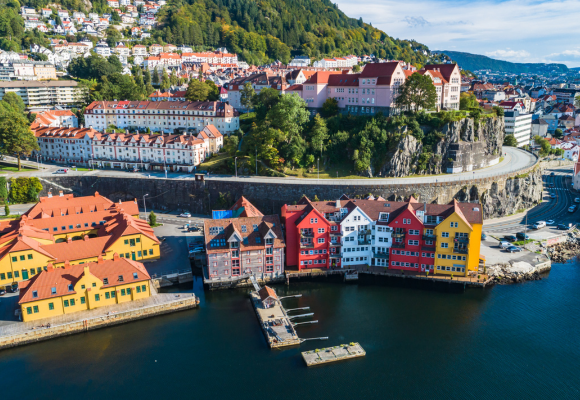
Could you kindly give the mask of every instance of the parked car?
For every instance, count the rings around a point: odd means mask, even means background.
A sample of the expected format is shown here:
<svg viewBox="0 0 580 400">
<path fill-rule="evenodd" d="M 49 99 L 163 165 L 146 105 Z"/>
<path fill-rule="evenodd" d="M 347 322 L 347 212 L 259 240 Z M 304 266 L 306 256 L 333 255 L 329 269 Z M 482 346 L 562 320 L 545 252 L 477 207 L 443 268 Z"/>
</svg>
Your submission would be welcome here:
<svg viewBox="0 0 580 400">
<path fill-rule="evenodd" d="M 58 170 L 53 173 L 58 174 L 65 174 L 69 172 L 69 169 L 67 168 L 59 168 Z"/>
<path fill-rule="evenodd" d="M 503 249 L 507 249 L 507 248 L 512 246 L 510 242 L 505 241 L 501 241 L 499 245 L 499 247 Z"/>
<path fill-rule="evenodd" d="M 196 232 L 200 231 L 200 228 L 196 226 L 192 226 L 194 227 L 189 227 L 188 231 L 191 232 Z"/>
<path fill-rule="evenodd" d="M 574 202 L 576 203 L 580 203 L 580 198 L 575 198 Z"/>
<path fill-rule="evenodd" d="M 7 285 L 5 288 L 6 292 L 11 293 L 17 293 L 19 290 L 18 283 L 12 283 L 11 285 Z"/>
<path fill-rule="evenodd" d="M 527 240 L 531 238 L 526 234 L 524 232 L 520 232 L 516 234 L 516 237 L 521 240 Z"/>
<path fill-rule="evenodd" d="M 547 223 L 545 224 L 549 225 L 553 225 L 555 224 L 555 220 L 549 220 L 545 222 Z"/>
<path fill-rule="evenodd" d="M 555 193 L 551 193 L 550 196 L 551 199 L 555 199 L 556 198 L 556 194 Z"/>
<path fill-rule="evenodd" d="M 190 218 L 191 218 L 191 214 L 188 212 L 186 212 L 181 214 L 180 213 L 179 217 Z"/>
<path fill-rule="evenodd" d="M 513 235 L 506 235 L 505 237 L 504 235 L 504 240 L 508 242 L 515 242 L 517 239 L 517 237 Z"/>
<path fill-rule="evenodd" d="M 558 224 L 557 227 L 558 230 L 567 230 L 571 228 L 572 226 L 572 224 L 570 223 L 568 224 Z"/>
<path fill-rule="evenodd" d="M 0 288 L 0 296 L 2 296 L 6 294 L 6 292 L 5 288 L 1 287 Z"/>
<path fill-rule="evenodd" d="M 532 227 L 535 229 L 540 229 L 546 227 L 547 223 L 544 221 L 536 221 L 538 222 L 534 223 Z"/>
<path fill-rule="evenodd" d="M 568 208 L 568 212 L 572 213 L 575 212 L 576 209 L 576 205 L 573 205 Z"/>
<path fill-rule="evenodd" d="M 554 177 L 552 176 L 555 176 L 555 174 L 556 173 L 552 172 L 551 171 L 550 176 Z"/>
<path fill-rule="evenodd" d="M 507 248 L 507 252 L 508 251 L 511 253 L 519 252 L 523 251 L 523 249 L 517 246 L 511 246 Z"/>
<path fill-rule="evenodd" d="M 482 232 L 481 236 L 481 240 L 485 240 L 487 239 L 487 235 L 486 234 Z"/>
</svg>

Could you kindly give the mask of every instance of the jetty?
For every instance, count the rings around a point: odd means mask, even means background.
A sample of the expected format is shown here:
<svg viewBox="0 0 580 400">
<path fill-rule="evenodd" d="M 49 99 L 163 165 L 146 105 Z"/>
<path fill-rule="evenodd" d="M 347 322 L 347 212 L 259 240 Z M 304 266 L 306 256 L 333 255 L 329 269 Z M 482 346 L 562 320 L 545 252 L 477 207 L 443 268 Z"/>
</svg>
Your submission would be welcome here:
<svg viewBox="0 0 580 400">
<path fill-rule="evenodd" d="M 351 343 L 349 344 L 344 344 L 337 346 L 307 351 L 301 353 L 304 360 L 309 367 L 312 366 L 335 362 L 355 358 L 366 356 L 365 350 L 361 347 L 359 343 Z"/>
</svg>

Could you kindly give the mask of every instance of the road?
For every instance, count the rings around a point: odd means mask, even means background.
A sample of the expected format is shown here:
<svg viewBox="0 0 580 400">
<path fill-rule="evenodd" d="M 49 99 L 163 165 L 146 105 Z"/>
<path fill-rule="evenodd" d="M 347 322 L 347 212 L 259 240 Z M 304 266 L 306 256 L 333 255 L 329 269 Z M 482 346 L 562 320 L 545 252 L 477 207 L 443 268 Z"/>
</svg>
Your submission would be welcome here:
<svg viewBox="0 0 580 400">
<path fill-rule="evenodd" d="M 537 206 L 529 210 L 526 214 L 522 214 L 513 218 L 504 218 L 499 222 L 485 222 L 483 228 L 486 233 L 494 233 L 511 234 L 524 231 L 526 227 L 529 230 L 533 224 L 538 221 L 543 221 L 554 220 L 556 225 L 560 223 L 579 223 L 579 217 L 578 210 L 574 213 L 570 213 L 566 210 L 574 203 L 574 199 L 580 196 L 580 194 L 574 190 L 571 184 L 571 179 L 567 176 L 572 174 L 573 167 L 567 166 L 550 169 L 546 169 L 543 176 L 544 186 L 544 191 L 543 202 Z M 557 232 L 554 227 L 549 226 L 538 231 L 534 230 L 532 232 L 552 231 Z M 549 198 L 552 193 L 556 195 L 555 199 Z M 550 183 L 554 183 L 554 188 L 548 188 Z M 553 172 L 554 176 L 550 176 Z"/>
<path fill-rule="evenodd" d="M 289 177 L 284 178 L 224 175 L 210 175 L 205 177 L 206 180 L 235 181 L 258 183 L 265 183 L 329 185 L 410 185 L 424 183 L 436 183 L 451 182 L 492 177 L 519 171 L 533 165 L 537 162 L 537 157 L 521 149 L 507 147 L 504 149 L 505 157 L 501 162 L 493 166 L 473 171 L 454 174 L 446 174 L 435 176 L 396 178 L 332 179 L 312 179 Z M 71 171 L 66 175 L 73 176 L 89 176 L 94 175 L 104 177 L 154 178 L 165 178 L 165 172 L 132 172 L 117 170 L 96 170 L 94 171 Z M 51 164 L 44 164 L 45 170 L 40 171 L 13 173 L 7 173 L 7 178 L 13 175 L 24 176 L 33 176 L 44 177 L 55 176 L 54 172 L 61 167 Z M 167 177 L 173 179 L 194 180 L 194 175 L 186 173 L 167 173 Z"/>
</svg>

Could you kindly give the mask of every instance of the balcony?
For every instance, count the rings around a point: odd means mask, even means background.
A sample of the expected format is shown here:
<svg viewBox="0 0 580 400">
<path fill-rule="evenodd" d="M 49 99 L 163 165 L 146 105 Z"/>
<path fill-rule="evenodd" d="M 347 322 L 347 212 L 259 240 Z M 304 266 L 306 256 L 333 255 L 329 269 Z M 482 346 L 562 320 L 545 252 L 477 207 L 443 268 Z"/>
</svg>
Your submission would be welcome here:
<svg viewBox="0 0 580 400">
<path fill-rule="evenodd" d="M 340 246 L 343 244 L 339 241 L 335 241 L 337 242 L 331 241 L 329 243 L 330 246 Z"/>
<path fill-rule="evenodd" d="M 329 254 L 329 258 L 341 258 L 342 256 L 343 255 L 339 252 L 337 253 L 331 253 Z"/>
<path fill-rule="evenodd" d="M 341 237 L 342 235 L 343 234 L 339 231 L 330 231 L 330 233 L 329 233 L 332 238 L 332 236 Z"/>
<path fill-rule="evenodd" d="M 454 237 L 454 242 L 457 243 L 469 243 L 469 238 L 465 237 L 456 237 L 455 239 Z"/>
<path fill-rule="evenodd" d="M 422 236 L 423 240 L 436 240 L 436 235 L 423 234 L 425 235 Z"/>
<path fill-rule="evenodd" d="M 314 247 L 314 243 L 303 243 L 301 241 L 300 245 L 300 248 L 312 248 Z"/>
<path fill-rule="evenodd" d="M 300 232 L 300 236 L 303 237 L 314 237 L 314 233 L 312 232 Z"/>
<path fill-rule="evenodd" d="M 394 238 L 404 238 L 406 235 L 406 233 L 393 233 L 392 236 Z"/>
<path fill-rule="evenodd" d="M 454 253 L 463 254 L 468 254 L 468 249 L 460 248 L 454 248 L 453 251 Z"/>
<path fill-rule="evenodd" d="M 403 242 L 393 242 L 392 247 L 395 248 L 403 248 L 405 247 L 405 243 Z"/>
<path fill-rule="evenodd" d="M 384 252 L 386 253 L 380 252 L 381 253 L 373 252 L 373 258 L 378 258 L 388 260 L 389 258 L 389 253 Z"/>
<path fill-rule="evenodd" d="M 436 249 L 437 248 L 433 245 L 434 246 L 421 246 L 421 249 L 424 251 L 435 251 Z"/>
<path fill-rule="evenodd" d="M 359 237 L 358 240 L 358 244 L 361 245 L 370 245 L 371 243 L 371 242 L 370 238 L 363 238 Z"/>
</svg>

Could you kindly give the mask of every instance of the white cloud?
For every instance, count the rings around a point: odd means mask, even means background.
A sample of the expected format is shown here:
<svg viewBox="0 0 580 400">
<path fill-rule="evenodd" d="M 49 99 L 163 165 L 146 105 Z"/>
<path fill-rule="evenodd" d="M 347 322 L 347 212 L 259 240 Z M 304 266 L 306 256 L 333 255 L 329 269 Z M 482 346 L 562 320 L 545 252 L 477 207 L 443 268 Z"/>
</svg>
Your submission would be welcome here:
<svg viewBox="0 0 580 400">
<path fill-rule="evenodd" d="M 568 66 L 580 66 L 580 56 L 575 55 L 576 40 L 580 33 L 580 2 L 576 0 L 504 0 L 457 1 L 449 0 L 410 0 L 403 2 L 395 0 L 366 0 L 362 8 L 359 0 L 336 0 L 340 9 L 353 18 L 361 18 L 396 38 L 414 39 L 427 45 L 434 50 L 450 49 L 478 54 L 493 54 L 497 57 L 522 62 L 542 62 L 553 57 L 569 59 Z M 422 16 L 412 15 L 408 10 L 417 10 Z"/>
<path fill-rule="evenodd" d="M 525 50 L 512 50 L 508 48 L 505 50 L 497 50 L 490 52 L 486 52 L 485 55 L 489 57 L 499 59 L 512 61 L 519 62 L 523 59 L 527 59 L 531 56 L 530 53 Z"/>
</svg>

